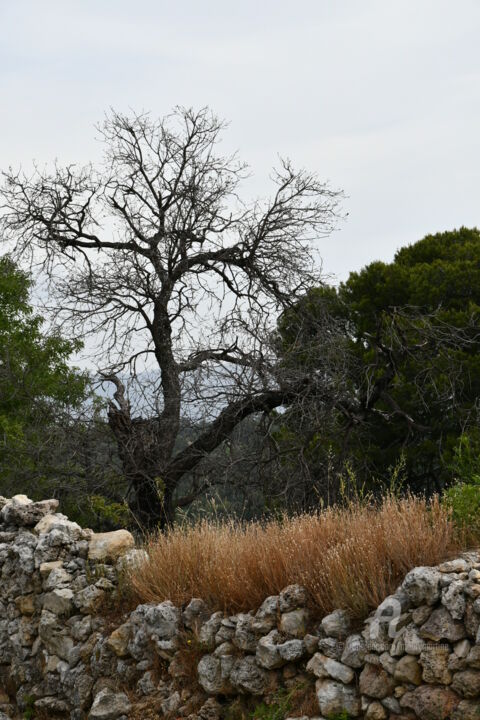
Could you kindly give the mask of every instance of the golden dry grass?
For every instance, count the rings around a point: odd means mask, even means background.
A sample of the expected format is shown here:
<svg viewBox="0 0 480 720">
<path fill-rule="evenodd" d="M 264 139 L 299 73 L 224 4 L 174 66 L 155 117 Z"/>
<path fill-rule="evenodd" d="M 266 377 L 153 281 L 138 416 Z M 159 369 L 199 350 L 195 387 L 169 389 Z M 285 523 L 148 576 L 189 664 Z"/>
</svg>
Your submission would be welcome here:
<svg viewBox="0 0 480 720">
<path fill-rule="evenodd" d="M 276 594 L 289 584 L 300 583 L 308 589 L 315 611 L 320 615 L 340 607 L 348 609 L 357 618 L 363 617 L 395 589 L 408 570 L 418 565 L 433 565 L 461 549 L 463 539 L 447 511 L 436 498 L 428 504 L 424 499 L 386 497 L 378 507 L 358 504 L 268 522 L 246 524 L 202 522 L 194 526 L 185 525 L 149 539 L 146 546 L 150 558 L 130 575 L 130 582 L 135 595 L 143 602 L 170 600 L 179 605 L 200 596 L 213 607 L 233 612 L 256 609 L 268 595 Z"/>
</svg>

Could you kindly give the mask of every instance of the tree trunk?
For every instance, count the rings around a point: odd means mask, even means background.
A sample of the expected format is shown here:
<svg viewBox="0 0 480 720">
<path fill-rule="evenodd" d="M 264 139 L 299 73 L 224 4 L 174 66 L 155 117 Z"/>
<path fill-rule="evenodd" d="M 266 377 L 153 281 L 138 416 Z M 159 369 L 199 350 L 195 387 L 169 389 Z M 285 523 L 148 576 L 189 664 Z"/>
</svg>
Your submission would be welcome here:
<svg viewBox="0 0 480 720">
<path fill-rule="evenodd" d="M 138 525 L 145 531 L 150 532 L 158 530 L 163 531 L 173 524 L 175 509 L 173 505 L 172 491 L 167 487 L 162 487 L 161 483 L 157 481 L 155 477 L 147 477 L 145 472 L 139 472 L 129 478 L 134 491 L 133 496 L 129 504 L 130 509 Z"/>
<path fill-rule="evenodd" d="M 169 458 L 162 457 L 163 445 L 158 436 L 160 423 L 156 420 L 131 419 L 129 405 L 124 402 L 117 407 L 112 403 L 109 408 L 109 425 L 115 437 L 130 498 L 129 505 L 136 522 L 146 531 L 163 530 L 172 524 L 174 519 L 173 488 L 171 484 L 165 481 L 162 471 L 166 466 Z"/>
</svg>

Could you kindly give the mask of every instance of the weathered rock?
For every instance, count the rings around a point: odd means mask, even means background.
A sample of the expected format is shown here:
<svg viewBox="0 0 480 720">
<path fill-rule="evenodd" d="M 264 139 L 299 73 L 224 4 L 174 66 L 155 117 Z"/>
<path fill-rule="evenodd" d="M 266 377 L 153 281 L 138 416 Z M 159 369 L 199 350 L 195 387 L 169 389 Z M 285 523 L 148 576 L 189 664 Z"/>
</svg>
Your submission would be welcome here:
<svg viewBox="0 0 480 720">
<path fill-rule="evenodd" d="M 39 535 L 48 533 L 54 530 L 60 530 L 71 538 L 72 542 L 83 537 L 83 530 L 78 524 L 69 520 L 66 516 L 59 513 L 48 513 L 41 518 L 34 528 L 34 532 Z"/>
<path fill-rule="evenodd" d="M 238 691 L 254 695 L 262 695 L 267 689 L 269 682 L 268 675 L 265 670 L 258 666 L 253 656 L 246 656 L 246 657 L 235 660 L 230 676 L 230 680 L 233 685 Z"/>
<path fill-rule="evenodd" d="M 197 713 L 200 720 L 219 720 L 222 716 L 223 706 L 214 698 L 209 698 L 200 708 Z"/>
<path fill-rule="evenodd" d="M 280 656 L 279 645 L 281 641 L 281 634 L 276 630 L 272 630 L 269 634 L 259 639 L 256 649 L 256 656 L 258 664 L 265 669 L 273 669 L 278 668 L 285 664 L 284 659 Z"/>
<path fill-rule="evenodd" d="M 72 575 L 66 571 L 63 567 L 53 567 L 43 581 L 43 588 L 46 592 L 60 588 L 64 588 L 70 585 L 73 579 Z"/>
<path fill-rule="evenodd" d="M 29 594 L 27 595 L 23 595 L 15 598 L 15 603 L 20 613 L 24 615 L 33 615 L 35 611 L 35 594 Z"/>
<path fill-rule="evenodd" d="M 321 627 L 325 635 L 335 638 L 339 638 L 342 639 L 347 637 L 351 623 L 348 613 L 343 610 L 336 610 L 322 619 L 321 623 Z"/>
<path fill-rule="evenodd" d="M 366 652 L 365 642 L 362 636 L 358 634 L 355 634 L 350 636 L 346 639 L 344 649 L 341 658 L 341 662 L 353 668 L 360 668 L 363 664 Z"/>
<path fill-rule="evenodd" d="M 468 669 L 467 663 L 465 658 L 459 658 L 454 652 L 449 656 L 448 663 L 448 669 L 452 672 L 456 672 Z"/>
<path fill-rule="evenodd" d="M 181 697 L 179 692 L 176 691 L 170 695 L 161 705 L 161 711 L 164 715 L 168 715 L 170 713 L 175 713 L 179 708 L 181 704 Z"/>
<path fill-rule="evenodd" d="M 450 654 L 450 648 L 441 646 L 436 647 L 428 646 L 421 653 L 419 661 L 423 668 L 422 678 L 426 683 L 449 685 L 452 681 L 452 674 L 448 668 L 448 662 Z"/>
<path fill-rule="evenodd" d="M 311 672 L 318 678 L 324 678 L 329 677 L 347 684 L 353 681 L 354 677 L 354 673 L 351 668 L 339 662 L 320 653 L 316 653 L 310 660 L 307 665 L 307 671 Z"/>
<path fill-rule="evenodd" d="M 47 514 L 55 511 L 58 506 L 58 500 L 53 499 L 37 502 L 33 502 L 24 495 L 16 495 L 4 505 L 0 511 L 0 520 L 6 524 L 29 527 L 35 525 Z"/>
<path fill-rule="evenodd" d="M 400 704 L 402 708 L 408 708 L 413 710 L 417 716 L 423 720 L 448 720 L 459 705 L 460 697 L 449 689 L 427 685 L 419 687 L 412 692 L 408 692 L 403 695 L 400 700 Z"/>
<path fill-rule="evenodd" d="M 67 622 L 67 624 L 70 629 L 70 634 L 75 640 L 83 642 L 89 637 L 92 631 L 92 620 L 91 616 L 76 615 L 70 618 Z"/>
<path fill-rule="evenodd" d="M 62 568 L 64 562 L 60 560 L 55 560 L 57 561 L 53 561 L 45 562 L 41 563 L 39 567 L 39 571 L 42 578 L 44 579 L 48 578 L 49 574 L 54 570 Z"/>
<path fill-rule="evenodd" d="M 86 710 L 90 707 L 92 700 L 92 690 L 94 685 L 94 681 L 87 668 L 84 664 L 81 663 L 72 669 L 65 671 L 62 675 L 63 686 L 68 692 L 72 705 L 80 710 Z"/>
<path fill-rule="evenodd" d="M 123 573 L 126 571 L 131 571 L 140 566 L 149 560 L 148 552 L 140 548 L 133 548 L 128 550 L 117 559 L 116 568 L 119 573 Z"/>
<path fill-rule="evenodd" d="M 238 615 L 238 621 L 235 628 L 235 633 L 233 637 L 232 642 L 240 649 L 251 652 L 255 652 L 257 645 L 257 634 L 254 628 L 254 619 L 252 615 L 242 613 Z"/>
<path fill-rule="evenodd" d="M 74 594 L 73 603 L 80 612 L 86 614 L 93 614 L 97 612 L 103 604 L 105 596 L 105 593 L 102 589 L 98 588 L 94 585 L 89 585 L 82 590 Z"/>
<path fill-rule="evenodd" d="M 60 588 L 45 594 L 43 604 L 44 609 L 60 616 L 70 614 L 73 607 L 73 591 L 69 588 Z"/>
<path fill-rule="evenodd" d="M 197 631 L 203 623 L 207 621 L 211 614 L 206 603 L 201 598 L 193 598 L 187 605 L 182 614 L 182 619 L 185 626 L 189 629 Z"/>
<path fill-rule="evenodd" d="M 342 654 L 344 649 L 344 645 L 342 641 L 335 638 L 328 637 L 326 638 L 320 638 L 318 641 L 318 650 L 325 655 L 339 661 L 341 660 Z"/>
<path fill-rule="evenodd" d="M 453 560 L 442 563 L 437 567 L 437 571 L 444 573 L 458 573 L 463 572 L 469 569 L 469 564 L 464 558 L 458 558 Z"/>
<path fill-rule="evenodd" d="M 383 652 L 378 658 L 378 663 L 388 674 L 393 675 L 397 664 L 397 660 L 392 657 L 389 652 Z"/>
<path fill-rule="evenodd" d="M 464 587 L 464 591 L 465 595 L 474 600 L 480 598 L 480 582 L 469 581 Z"/>
<path fill-rule="evenodd" d="M 329 679 L 319 679 L 316 683 L 316 693 L 321 713 L 325 716 L 331 716 L 338 714 L 346 713 L 352 717 L 359 717 L 361 710 L 360 698 L 356 689 L 354 686 L 346 686 L 342 683 Z"/>
<path fill-rule="evenodd" d="M 225 642 L 220 645 L 216 647 L 213 653 L 216 657 L 220 657 L 224 655 L 235 655 L 238 653 L 238 649 L 230 642 Z"/>
<path fill-rule="evenodd" d="M 131 533 L 126 530 L 117 530 L 110 532 L 93 534 L 89 541 L 88 552 L 88 559 L 95 561 L 107 561 L 114 562 L 129 550 L 134 547 L 134 539 Z"/>
<path fill-rule="evenodd" d="M 405 655 L 398 660 L 394 672 L 394 679 L 399 683 L 410 683 L 414 685 L 420 685 L 422 680 L 422 669 L 420 666 L 416 656 L 410 655 Z"/>
<path fill-rule="evenodd" d="M 472 669 L 458 672 L 454 675 L 451 687 L 458 694 L 465 698 L 475 698 L 480 697 L 480 671 L 474 670 Z"/>
<path fill-rule="evenodd" d="M 150 695 L 156 692 L 156 684 L 153 678 L 152 672 L 148 671 L 147 670 L 137 682 L 136 687 L 137 692 L 141 695 Z"/>
<path fill-rule="evenodd" d="M 278 597 L 278 608 L 281 613 L 289 612 L 296 609 L 306 607 L 308 600 L 308 594 L 305 588 L 297 584 L 289 586 L 282 591 Z"/>
<path fill-rule="evenodd" d="M 432 611 L 432 607 L 427 605 L 422 605 L 412 610 L 412 620 L 415 625 L 419 626 L 424 624 L 430 615 Z"/>
<path fill-rule="evenodd" d="M 237 619 L 236 617 L 231 617 L 227 618 L 222 618 L 221 620 L 219 629 L 215 636 L 215 644 L 218 645 L 224 642 L 233 640 L 236 631 Z"/>
<path fill-rule="evenodd" d="M 382 700 L 381 703 L 391 714 L 395 715 L 400 715 L 402 711 L 400 705 L 399 701 L 394 697 L 387 697 Z M 398 720 L 395 718 L 391 720 Z"/>
<path fill-rule="evenodd" d="M 405 653 L 412 655 L 420 655 L 426 644 L 424 640 L 419 636 L 418 630 L 416 626 L 413 625 L 406 628 L 404 634 L 403 632 L 402 639 Z"/>
<path fill-rule="evenodd" d="M 70 705 L 65 701 L 53 696 L 49 696 L 38 699 L 34 703 L 35 710 L 47 713 L 49 717 L 53 715 L 64 714 L 70 711 Z"/>
<path fill-rule="evenodd" d="M 128 656 L 128 645 L 131 637 L 132 627 L 129 623 L 124 623 L 113 631 L 108 638 L 107 644 L 117 657 L 124 657 Z"/>
<path fill-rule="evenodd" d="M 476 601 L 469 600 L 466 604 L 465 613 L 463 620 L 465 627 L 467 635 L 473 640 L 479 644 L 480 640 L 476 638 L 480 630 L 480 611 L 475 610 Z"/>
<path fill-rule="evenodd" d="M 117 720 L 123 715 L 127 715 L 130 711 L 131 705 L 127 696 L 123 693 L 115 693 L 106 688 L 98 693 L 95 697 L 92 707 L 88 716 L 89 720 Z"/>
<path fill-rule="evenodd" d="M 233 668 L 234 661 L 234 657 L 230 656 L 225 656 L 218 658 L 211 655 L 205 655 L 200 661 L 197 668 L 198 680 L 201 687 L 208 693 L 213 695 L 222 694 L 230 694 L 232 691 L 232 686 L 230 682 L 230 674 Z"/>
<path fill-rule="evenodd" d="M 307 608 L 298 608 L 300 609 L 290 611 L 282 614 L 280 619 L 279 628 L 282 632 L 293 637 L 302 638 L 306 633 L 307 625 L 309 614 Z"/>
<path fill-rule="evenodd" d="M 467 651 L 465 656 L 465 654 L 459 656 L 466 658 L 466 664 L 470 667 L 476 669 L 480 669 L 480 645 L 476 645 L 470 648 L 469 644 L 468 647 L 462 648 L 463 652 Z"/>
<path fill-rule="evenodd" d="M 376 701 L 370 703 L 364 716 L 365 720 L 386 720 L 387 716 L 387 711 L 380 702 Z"/>
<path fill-rule="evenodd" d="M 402 588 L 406 593 L 412 603 L 417 606 L 422 604 L 433 605 L 440 599 L 440 582 L 442 578 L 442 574 L 436 569 L 429 567 L 417 567 L 407 574 L 402 584 Z"/>
<path fill-rule="evenodd" d="M 466 700 L 462 700 L 458 705 L 456 709 L 451 716 L 452 720 L 478 720 L 479 716 L 479 705 L 478 701 Z"/>
<path fill-rule="evenodd" d="M 420 627 L 419 634 L 422 638 L 436 642 L 445 641 L 454 643 L 464 638 L 466 634 L 464 626 L 460 621 L 454 620 L 448 610 L 442 606 L 434 610 L 426 622 Z"/>
<path fill-rule="evenodd" d="M 303 640 L 297 639 L 292 639 L 279 644 L 277 647 L 281 658 L 288 663 L 293 663 L 298 661 L 304 657 L 305 653 L 305 645 Z"/>
<path fill-rule="evenodd" d="M 215 643 L 215 638 L 218 631 L 221 625 L 223 614 L 220 612 L 216 612 L 206 621 L 202 625 L 199 632 L 199 641 L 208 646 L 213 646 Z"/>
<path fill-rule="evenodd" d="M 307 654 L 312 655 L 318 650 L 319 640 L 318 636 L 307 633 L 304 637 L 303 640 L 305 648 Z"/>
<path fill-rule="evenodd" d="M 279 613 L 279 596 L 268 596 L 265 600 L 255 614 L 255 629 L 262 634 L 266 634 L 271 630 L 275 628 L 277 624 L 277 617 Z"/>
<path fill-rule="evenodd" d="M 460 658 L 464 658 L 467 657 L 470 651 L 471 645 L 468 639 L 464 639 L 459 641 L 455 644 L 453 649 L 456 656 Z"/>
<path fill-rule="evenodd" d="M 465 611 L 466 603 L 464 592 L 465 583 L 459 580 L 458 580 L 452 582 L 442 590 L 442 596 L 441 601 L 450 613 L 453 619 L 462 619 Z"/>
<path fill-rule="evenodd" d="M 63 659 L 68 660 L 70 653 L 73 648 L 73 639 L 67 633 L 66 629 L 61 625 L 57 616 L 47 610 L 43 610 L 41 614 L 40 620 L 38 628 L 39 636 L 50 653 L 58 656 Z"/>
<path fill-rule="evenodd" d="M 393 678 L 384 670 L 380 666 L 376 666 L 372 664 L 366 664 L 361 673 L 359 679 L 359 686 L 361 694 L 378 699 L 383 699 L 392 692 L 395 685 Z"/>
</svg>

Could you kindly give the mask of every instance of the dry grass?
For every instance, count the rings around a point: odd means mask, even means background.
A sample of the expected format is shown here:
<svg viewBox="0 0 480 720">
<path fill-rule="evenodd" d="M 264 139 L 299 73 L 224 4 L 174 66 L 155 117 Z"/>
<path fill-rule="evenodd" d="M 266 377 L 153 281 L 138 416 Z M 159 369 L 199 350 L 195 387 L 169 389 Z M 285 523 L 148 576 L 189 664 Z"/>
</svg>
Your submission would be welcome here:
<svg viewBox="0 0 480 720">
<path fill-rule="evenodd" d="M 318 717 L 318 701 L 314 681 L 299 685 L 299 686 L 290 693 L 289 704 L 289 716 L 299 718 L 307 716 L 308 717 Z"/>
<path fill-rule="evenodd" d="M 335 508 L 311 515 L 301 515 L 272 522 L 245 524 L 202 522 L 194 526 L 177 527 L 166 534 L 150 538 L 147 544 L 149 559 L 130 576 L 133 591 L 141 602 L 170 600 L 179 605 L 195 597 L 202 597 L 213 607 L 233 612 L 256 609 L 268 595 L 276 594 L 289 584 L 300 583 L 308 589 L 315 610 L 320 615 L 339 607 L 349 609 L 355 617 L 363 617 L 397 586 L 407 571 L 416 565 L 433 565 L 461 550 L 463 538 L 446 510 L 436 498 L 429 505 L 424 499 L 387 497 L 378 507 L 351 504 L 348 508 Z"/>
</svg>

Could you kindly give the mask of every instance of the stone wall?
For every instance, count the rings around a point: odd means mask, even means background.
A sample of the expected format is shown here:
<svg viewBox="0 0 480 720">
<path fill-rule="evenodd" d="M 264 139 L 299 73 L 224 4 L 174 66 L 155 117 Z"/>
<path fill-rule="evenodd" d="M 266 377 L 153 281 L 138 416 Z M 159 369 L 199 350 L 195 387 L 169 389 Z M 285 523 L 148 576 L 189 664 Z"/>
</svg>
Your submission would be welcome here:
<svg viewBox="0 0 480 720">
<path fill-rule="evenodd" d="M 480 720 L 480 554 L 470 553 L 435 568 L 417 568 L 408 573 L 399 589 L 354 632 L 347 614 L 339 609 L 319 622 L 310 615 L 307 593 L 299 586 L 289 586 L 277 596 L 267 598 L 256 612 L 231 616 L 210 611 L 200 598 L 179 609 L 170 602 L 141 605 L 123 617 L 113 615 L 122 568 L 143 558 L 127 531 L 99 534 L 85 530 L 58 513 L 55 499 L 35 504 L 22 495 L 8 500 L 0 497 L 0 718 L 62 718 L 100 720 L 164 718 L 198 720 L 240 717 L 262 703 L 271 707 L 284 705 L 285 715 L 322 718 L 348 717 L 369 719 Z"/>
</svg>

